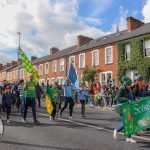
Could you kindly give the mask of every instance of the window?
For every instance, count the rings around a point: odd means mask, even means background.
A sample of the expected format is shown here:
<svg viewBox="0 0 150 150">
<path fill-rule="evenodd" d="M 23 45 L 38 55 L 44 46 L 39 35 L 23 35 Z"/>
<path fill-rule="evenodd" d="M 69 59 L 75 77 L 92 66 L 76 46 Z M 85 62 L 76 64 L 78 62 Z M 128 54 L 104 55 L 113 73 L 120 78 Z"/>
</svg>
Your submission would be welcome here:
<svg viewBox="0 0 150 150">
<path fill-rule="evenodd" d="M 39 82 L 40 87 L 42 84 L 43 82 L 44 84 L 44 79 L 40 79 Z"/>
<path fill-rule="evenodd" d="M 71 56 L 69 60 L 69 64 L 71 64 L 72 63 L 75 68 L 75 56 Z"/>
<path fill-rule="evenodd" d="M 102 84 L 106 82 L 108 80 L 106 79 L 112 80 L 112 72 L 110 71 L 106 72 L 104 72 L 100 73 L 100 83 Z"/>
<path fill-rule="evenodd" d="M 132 80 L 133 81 L 134 81 L 136 76 L 134 75 L 138 73 L 138 71 L 136 70 L 127 70 L 126 72 L 126 76 L 130 77 Z"/>
<path fill-rule="evenodd" d="M 150 40 L 145 40 L 144 43 L 144 54 L 146 58 L 147 56 L 150 57 Z"/>
<path fill-rule="evenodd" d="M 16 80 L 18 77 L 18 70 L 16 70 Z"/>
<path fill-rule="evenodd" d="M 57 70 L 57 61 L 55 61 L 57 60 L 53 61 L 53 72 L 56 72 Z"/>
<path fill-rule="evenodd" d="M 64 59 L 60 59 L 60 71 L 64 71 Z"/>
<path fill-rule="evenodd" d="M 129 44 L 125 46 L 125 60 L 130 60 L 130 45 Z"/>
<path fill-rule="evenodd" d="M 15 79 L 15 71 L 13 71 L 13 79 Z"/>
<path fill-rule="evenodd" d="M 108 47 L 106 48 L 105 49 L 105 64 L 108 64 L 113 63 L 112 49 L 112 47 Z"/>
<path fill-rule="evenodd" d="M 51 83 L 54 84 L 55 80 L 54 78 L 51 78 Z"/>
<path fill-rule="evenodd" d="M 81 54 L 79 56 L 79 68 L 84 68 L 85 66 L 85 53 Z"/>
<path fill-rule="evenodd" d="M 45 63 L 45 74 L 48 74 L 49 70 L 49 63 Z"/>
<path fill-rule="evenodd" d="M 40 64 L 39 69 L 39 75 L 42 75 L 43 70 L 43 66 L 44 65 Z"/>
<path fill-rule="evenodd" d="M 57 80 L 58 84 L 61 85 L 64 83 L 64 78 L 62 77 L 58 77 Z"/>
<path fill-rule="evenodd" d="M 99 51 L 98 50 L 94 50 L 92 53 L 92 66 L 98 66 L 99 64 Z"/>
<path fill-rule="evenodd" d="M 23 69 L 21 69 L 20 72 L 20 78 L 23 78 Z"/>
</svg>

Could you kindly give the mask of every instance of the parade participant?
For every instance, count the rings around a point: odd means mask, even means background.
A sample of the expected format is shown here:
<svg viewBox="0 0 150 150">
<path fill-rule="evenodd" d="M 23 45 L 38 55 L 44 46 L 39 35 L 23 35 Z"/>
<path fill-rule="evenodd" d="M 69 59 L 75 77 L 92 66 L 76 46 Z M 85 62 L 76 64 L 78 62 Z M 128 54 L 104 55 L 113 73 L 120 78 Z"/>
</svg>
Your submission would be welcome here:
<svg viewBox="0 0 150 150">
<path fill-rule="evenodd" d="M 21 109 L 20 110 L 21 116 L 23 116 L 25 107 L 25 96 L 24 85 L 24 81 L 25 80 L 21 79 L 18 86 L 18 90 L 20 95 L 20 101 L 21 105 L 20 103 Z"/>
<path fill-rule="evenodd" d="M 82 89 L 78 91 L 78 99 L 80 100 L 81 106 L 81 114 L 80 119 L 85 119 L 85 107 L 86 99 L 88 95 L 88 92 L 84 84 L 80 85 L 82 86 Z"/>
<path fill-rule="evenodd" d="M 70 114 L 69 118 L 74 118 L 72 115 L 74 103 L 72 96 L 72 90 L 74 90 L 76 89 L 72 86 L 70 81 L 69 78 L 66 78 L 66 80 L 63 85 L 64 87 L 64 94 L 65 100 L 63 108 L 60 110 L 60 118 L 62 116 L 62 112 L 67 108 L 69 102 L 69 114 Z"/>
<path fill-rule="evenodd" d="M 59 101 L 59 95 L 60 93 L 57 87 L 58 85 L 58 84 L 56 81 L 51 89 L 52 99 L 51 101 L 53 106 L 53 110 L 51 116 L 50 117 L 50 121 L 55 121 L 56 111 L 57 113 L 57 108 Z"/>
<path fill-rule="evenodd" d="M 41 98 L 42 90 L 39 84 L 40 83 L 37 83 L 36 88 L 36 98 L 38 102 L 38 107 L 41 107 Z"/>
<path fill-rule="evenodd" d="M 37 121 L 36 116 L 36 99 L 35 101 L 36 94 L 35 90 L 36 84 L 33 80 L 34 78 L 34 74 L 31 74 L 30 77 L 30 81 L 27 81 L 24 89 L 25 91 L 25 95 L 26 101 L 24 113 L 23 120 L 22 120 L 25 124 L 26 122 L 27 111 L 29 106 L 30 104 L 32 108 L 32 112 L 34 121 L 35 124 L 39 124 L 39 121 Z"/>
<path fill-rule="evenodd" d="M 121 103 L 129 102 L 129 103 L 134 100 L 135 100 L 135 97 L 132 91 L 131 86 L 132 80 L 128 77 L 124 76 L 122 79 L 123 83 L 123 85 L 118 91 L 116 96 L 117 102 L 123 104 Z M 124 129 L 124 118 L 122 113 L 120 111 L 120 115 L 122 122 L 123 123 L 119 126 L 118 127 L 118 128 L 114 130 L 114 134 L 113 135 L 116 140 L 117 138 L 117 133 Z M 126 139 L 126 143 L 127 142 L 135 143 L 138 142 L 133 139 L 132 138 L 130 134 Z"/>
<path fill-rule="evenodd" d="M 10 86 L 6 86 L 4 93 L 3 92 L 2 102 L 6 110 L 7 118 L 7 123 L 10 123 L 9 117 L 11 112 L 11 107 L 13 100 L 12 94 L 11 94 L 10 90 L 11 90 Z"/>
</svg>

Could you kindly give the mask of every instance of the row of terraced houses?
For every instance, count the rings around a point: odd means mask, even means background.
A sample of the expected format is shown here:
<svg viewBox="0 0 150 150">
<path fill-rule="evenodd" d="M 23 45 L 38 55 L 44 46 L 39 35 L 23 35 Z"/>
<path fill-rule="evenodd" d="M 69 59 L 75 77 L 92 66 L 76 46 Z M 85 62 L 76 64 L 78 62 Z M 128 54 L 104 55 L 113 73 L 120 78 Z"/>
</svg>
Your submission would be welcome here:
<svg viewBox="0 0 150 150">
<path fill-rule="evenodd" d="M 121 62 L 123 63 L 136 61 L 136 58 L 132 57 L 132 47 L 128 41 L 126 44 L 126 40 L 130 40 L 147 34 L 147 38 L 143 40 L 143 48 L 139 47 L 139 50 L 142 51 L 143 59 L 150 59 L 150 23 L 145 23 L 145 24 L 141 21 L 132 17 L 127 17 L 127 30 L 120 31 L 118 30 L 114 33 L 97 39 L 93 39 L 85 36 L 79 35 L 77 38 L 77 45 L 61 50 L 57 48 L 52 47 L 50 50 L 49 55 L 39 58 L 32 56 L 31 61 L 33 65 L 37 70 L 40 76 L 39 82 L 46 82 L 46 77 L 52 82 L 57 81 L 62 84 L 67 75 L 68 70 L 69 68 L 69 64 L 72 63 L 76 70 L 78 77 L 81 82 L 83 74 L 83 69 L 88 65 L 90 69 L 95 65 L 97 69 L 97 73 L 96 78 L 102 83 L 106 81 L 106 79 L 115 79 L 117 82 L 118 66 L 119 60 L 118 43 L 125 40 L 124 53 L 124 61 Z M 5 64 L 7 65 L 0 64 L 0 82 L 7 80 L 11 82 L 15 82 L 18 78 L 28 78 L 29 74 L 28 73 L 24 74 L 21 64 L 18 67 L 18 63 L 20 60 L 16 61 L 13 61 L 10 63 Z M 134 80 L 134 74 L 139 71 L 135 68 L 128 70 L 127 68 L 123 74 L 129 76 Z M 150 71 L 150 64 L 146 66 L 148 71 L 149 74 Z M 147 76 L 150 76 L 148 73 Z"/>
</svg>

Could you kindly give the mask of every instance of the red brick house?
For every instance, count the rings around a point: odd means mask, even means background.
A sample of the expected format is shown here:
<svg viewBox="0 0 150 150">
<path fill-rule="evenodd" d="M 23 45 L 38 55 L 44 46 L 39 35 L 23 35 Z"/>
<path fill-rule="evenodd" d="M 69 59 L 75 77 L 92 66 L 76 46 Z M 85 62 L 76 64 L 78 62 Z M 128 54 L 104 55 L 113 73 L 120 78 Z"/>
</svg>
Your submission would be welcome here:
<svg viewBox="0 0 150 150">
<path fill-rule="evenodd" d="M 38 70 L 40 77 L 39 83 L 40 82 L 46 82 L 46 78 L 47 78 L 52 82 L 56 81 L 56 80 L 61 84 L 64 80 L 66 78 L 70 63 L 73 63 L 74 66 L 77 72 L 77 73 L 79 80 L 81 80 L 83 75 L 83 70 L 85 66 L 89 66 L 89 68 L 96 66 L 97 70 L 98 70 L 97 77 L 102 84 L 106 79 L 113 79 L 117 80 L 118 61 L 118 57 L 117 42 L 139 36 L 141 35 L 150 33 L 150 23 L 144 24 L 140 21 L 131 17 L 128 17 L 127 20 L 128 29 L 123 31 L 115 31 L 117 32 L 97 39 L 94 39 L 87 37 L 81 35 L 77 37 L 77 45 L 61 50 L 54 48 L 54 47 L 50 49 L 50 54 L 46 56 L 44 56 L 40 58 L 33 57 L 31 58 L 33 66 Z M 18 75 L 18 68 L 16 64 L 11 66 L 13 68 L 5 68 L 5 70 L 1 63 L 0 68 L 0 82 L 5 79 L 9 80 L 10 81 L 14 81 L 17 79 Z M 20 65 L 19 70 L 19 78 L 24 78 L 24 76 L 28 77 L 28 74 L 24 75 L 22 67 Z M 11 80 L 9 75 L 7 77 L 6 73 L 7 74 L 12 74 L 12 77 Z"/>
</svg>

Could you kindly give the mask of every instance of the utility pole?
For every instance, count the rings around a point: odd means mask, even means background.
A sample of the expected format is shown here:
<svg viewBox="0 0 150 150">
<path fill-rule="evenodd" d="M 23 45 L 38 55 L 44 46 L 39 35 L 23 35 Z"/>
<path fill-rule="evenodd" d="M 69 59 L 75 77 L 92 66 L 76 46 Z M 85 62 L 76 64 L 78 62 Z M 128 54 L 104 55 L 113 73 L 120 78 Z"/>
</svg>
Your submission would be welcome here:
<svg viewBox="0 0 150 150">
<path fill-rule="evenodd" d="M 18 71 L 17 80 L 19 80 L 20 76 L 19 67 L 20 63 L 19 58 L 20 60 L 20 47 L 21 49 L 20 45 L 20 41 L 21 33 L 19 32 L 16 33 L 19 35 L 19 41 L 18 45 L 19 43 L 17 51 L 18 61 Z"/>
</svg>

